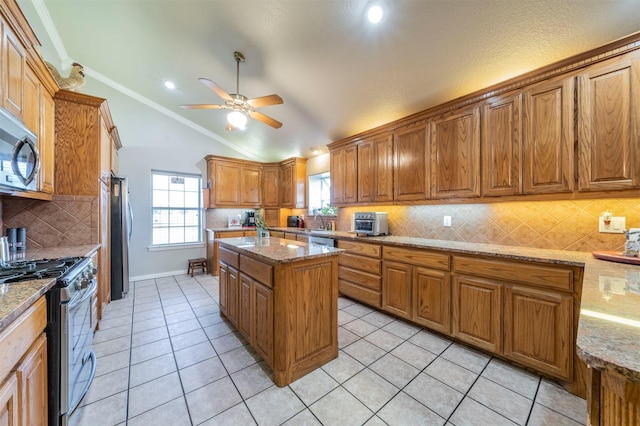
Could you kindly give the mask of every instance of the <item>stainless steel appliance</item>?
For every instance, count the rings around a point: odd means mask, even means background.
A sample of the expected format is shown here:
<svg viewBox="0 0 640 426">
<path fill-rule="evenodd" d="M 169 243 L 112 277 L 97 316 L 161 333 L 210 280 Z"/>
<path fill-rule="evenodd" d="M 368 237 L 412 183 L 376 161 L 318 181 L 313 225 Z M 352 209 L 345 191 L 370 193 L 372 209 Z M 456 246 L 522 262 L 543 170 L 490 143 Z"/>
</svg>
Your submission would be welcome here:
<svg viewBox="0 0 640 426">
<path fill-rule="evenodd" d="M 354 233 L 359 234 L 370 235 L 375 236 L 388 234 L 388 212 L 356 212 L 354 215 Z"/>
<path fill-rule="evenodd" d="M 256 212 L 252 210 L 249 210 L 245 211 L 245 219 L 243 225 L 243 226 L 248 227 L 252 227 L 256 226 Z"/>
<path fill-rule="evenodd" d="M 126 178 L 118 177 L 111 177 L 111 235 L 110 239 L 111 261 L 111 299 L 114 300 L 122 299 L 129 291 L 129 268 L 128 249 L 133 227 L 133 219 L 128 196 L 128 186 Z"/>
<path fill-rule="evenodd" d="M 321 237 L 313 235 L 309 236 L 309 244 L 313 244 L 330 247 L 336 247 L 336 240 L 332 238 L 325 237 Z"/>
<path fill-rule="evenodd" d="M 38 139 L 36 135 L 10 113 L 4 109 L 0 107 L 0 191 L 9 193 L 15 190 L 36 190 L 37 178 L 40 167 L 40 157 L 37 148 Z"/>
<path fill-rule="evenodd" d="M 69 417 L 86 393 L 95 374 L 96 360 L 93 350 L 93 330 L 92 299 L 98 289 L 95 277 L 97 270 L 91 259 L 80 257 L 65 257 L 67 258 L 18 261 L 10 262 L 0 269 L 0 282 L 8 283 L 45 278 L 56 278 L 56 285 L 46 294 L 47 306 L 47 325 L 45 330 L 47 335 L 48 407 L 49 425 L 67 425 Z"/>
</svg>

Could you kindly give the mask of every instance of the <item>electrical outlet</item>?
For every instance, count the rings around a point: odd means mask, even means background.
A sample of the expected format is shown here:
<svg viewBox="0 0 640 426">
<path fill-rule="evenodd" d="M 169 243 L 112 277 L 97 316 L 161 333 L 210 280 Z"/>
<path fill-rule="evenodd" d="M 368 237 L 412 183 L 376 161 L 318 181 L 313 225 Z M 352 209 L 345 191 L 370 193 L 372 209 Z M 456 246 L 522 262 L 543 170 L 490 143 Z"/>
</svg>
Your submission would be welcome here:
<svg viewBox="0 0 640 426">
<path fill-rule="evenodd" d="M 451 216 L 444 216 L 443 225 L 445 227 L 451 227 Z"/>
<path fill-rule="evenodd" d="M 626 226 L 626 217 L 617 217 L 613 216 L 605 217 L 604 215 L 599 217 L 599 233 L 624 233 Z"/>
</svg>

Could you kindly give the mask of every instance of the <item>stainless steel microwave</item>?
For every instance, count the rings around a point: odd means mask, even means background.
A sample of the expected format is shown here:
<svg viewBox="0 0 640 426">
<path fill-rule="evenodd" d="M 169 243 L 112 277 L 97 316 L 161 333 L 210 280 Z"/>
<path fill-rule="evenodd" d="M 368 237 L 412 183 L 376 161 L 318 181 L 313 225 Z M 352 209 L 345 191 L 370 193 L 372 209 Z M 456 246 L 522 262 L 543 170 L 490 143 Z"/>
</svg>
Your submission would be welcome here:
<svg viewBox="0 0 640 426">
<path fill-rule="evenodd" d="M 37 146 L 37 136 L 27 128 L 24 124 L 5 109 L 0 108 L 0 192 L 11 192 L 17 190 L 36 190 L 38 173 L 40 169 L 40 158 Z"/>
</svg>

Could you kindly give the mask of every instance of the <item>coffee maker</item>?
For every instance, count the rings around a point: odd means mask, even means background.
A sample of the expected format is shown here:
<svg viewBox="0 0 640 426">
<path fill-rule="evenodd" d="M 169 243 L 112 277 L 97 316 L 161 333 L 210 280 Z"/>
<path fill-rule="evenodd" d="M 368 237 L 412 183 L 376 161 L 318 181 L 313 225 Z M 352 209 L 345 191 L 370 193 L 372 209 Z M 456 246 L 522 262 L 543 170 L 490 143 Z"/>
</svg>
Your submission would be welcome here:
<svg viewBox="0 0 640 426">
<path fill-rule="evenodd" d="M 243 225 L 245 227 L 255 227 L 256 225 L 256 212 L 253 210 L 248 210 L 246 211 L 245 212 L 245 217 Z"/>
</svg>

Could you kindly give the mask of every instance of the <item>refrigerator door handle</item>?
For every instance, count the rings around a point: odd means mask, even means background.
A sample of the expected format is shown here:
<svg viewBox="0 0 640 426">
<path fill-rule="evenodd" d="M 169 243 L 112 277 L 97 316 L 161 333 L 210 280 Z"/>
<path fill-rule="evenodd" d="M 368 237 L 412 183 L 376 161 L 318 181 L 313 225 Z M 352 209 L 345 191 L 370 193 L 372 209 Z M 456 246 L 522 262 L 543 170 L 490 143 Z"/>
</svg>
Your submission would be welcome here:
<svg viewBox="0 0 640 426">
<path fill-rule="evenodd" d="M 128 225 L 128 240 L 131 240 L 131 238 L 133 230 L 133 226 L 134 222 L 133 219 L 133 215 L 131 205 L 129 201 L 127 201 L 127 205 Z"/>
</svg>

